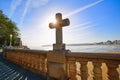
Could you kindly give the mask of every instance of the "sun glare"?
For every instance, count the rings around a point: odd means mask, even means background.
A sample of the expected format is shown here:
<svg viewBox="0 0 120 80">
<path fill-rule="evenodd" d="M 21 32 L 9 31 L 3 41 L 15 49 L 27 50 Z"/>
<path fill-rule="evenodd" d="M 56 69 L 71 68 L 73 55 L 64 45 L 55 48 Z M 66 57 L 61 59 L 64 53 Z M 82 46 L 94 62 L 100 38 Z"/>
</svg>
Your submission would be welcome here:
<svg viewBox="0 0 120 80">
<path fill-rule="evenodd" d="M 50 23 L 54 23 L 55 25 L 56 21 L 56 20 L 54 16 L 47 16 L 47 19 L 46 17 L 43 24 L 47 24 L 48 25 Z"/>
<path fill-rule="evenodd" d="M 51 21 L 51 22 L 55 24 L 56 23 L 56 19 L 52 18 Z"/>
</svg>

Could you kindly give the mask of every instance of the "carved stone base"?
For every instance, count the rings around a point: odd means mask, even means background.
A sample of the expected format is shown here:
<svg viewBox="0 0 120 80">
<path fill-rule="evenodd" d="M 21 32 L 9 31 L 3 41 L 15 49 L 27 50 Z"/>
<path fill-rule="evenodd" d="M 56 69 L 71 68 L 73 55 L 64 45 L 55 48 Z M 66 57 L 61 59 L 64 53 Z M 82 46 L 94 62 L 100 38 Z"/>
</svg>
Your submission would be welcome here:
<svg viewBox="0 0 120 80">
<path fill-rule="evenodd" d="M 66 68 L 65 61 L 66 63 L 65 54 L 58 54 L 54 52 L 49 52 L 51 53 L 47 54 L 48 60 L 48 67 L 47 65 L 48 69 L 48 73 L 49 77 L 51 77 L 55 78 L 59 80 L 66 80 L 67 76 L 66 75 Z"/>
<path fill-rule="evenodd" d="M 65 44 L 53 44 L 53 50 L 56 51 L 65 51 Z"/>
</svg>

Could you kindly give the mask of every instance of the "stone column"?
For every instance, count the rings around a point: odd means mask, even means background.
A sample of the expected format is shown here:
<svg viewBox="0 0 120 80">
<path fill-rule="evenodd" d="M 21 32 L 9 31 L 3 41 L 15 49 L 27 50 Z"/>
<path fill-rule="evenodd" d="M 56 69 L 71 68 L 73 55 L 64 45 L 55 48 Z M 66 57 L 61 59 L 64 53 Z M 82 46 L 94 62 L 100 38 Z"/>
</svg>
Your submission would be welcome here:
<svg viewBox="0 0 120 80">
<path fill-rule="evenodd" d="M 62 27 L 60 28 L 56 28 L 56 44 L 62 44 L 63 43 L 62 39 L 63 41 L 62 36 Z"/>
</svg>

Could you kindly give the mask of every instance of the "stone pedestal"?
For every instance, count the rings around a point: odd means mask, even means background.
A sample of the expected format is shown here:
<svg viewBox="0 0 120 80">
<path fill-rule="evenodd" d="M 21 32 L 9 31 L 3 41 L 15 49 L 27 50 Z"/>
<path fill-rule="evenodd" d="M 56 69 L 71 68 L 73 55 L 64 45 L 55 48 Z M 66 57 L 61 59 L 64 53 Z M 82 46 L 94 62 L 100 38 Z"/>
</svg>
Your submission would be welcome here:
<svg viewBox="0 0 120 80">
<path fill-rule="evenodd" d="M 65 51 L 66 49 L 65 48 L 65 44 L 53 44 L 53 50 L 56 51 Z"/>
<path fill-rule="evenodd" d="M 48 73 L 49 77 L 54 78 L 60 80 L 66 80 L 67 76 L 66 78 L 67 75 L 66 74 L 66 66 L 65 62 L 66 64 L 65 54 L 62 53 L 60 54 L 56 52 L 51 51 L 48 55 L 47 53 L 48 67 L 47 65 L 48 69 Z"/>
</svg>

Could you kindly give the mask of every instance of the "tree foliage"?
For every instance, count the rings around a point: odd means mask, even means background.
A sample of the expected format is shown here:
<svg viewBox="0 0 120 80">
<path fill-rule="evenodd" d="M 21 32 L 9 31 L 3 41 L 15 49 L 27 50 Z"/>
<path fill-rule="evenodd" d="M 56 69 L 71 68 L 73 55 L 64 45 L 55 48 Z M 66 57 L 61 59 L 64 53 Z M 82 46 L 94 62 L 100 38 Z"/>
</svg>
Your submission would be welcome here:
<svg viewBox="0 0 120 80">
<path fill-rule="evenodd" d="M 5 14 L 4 15 L 1 9 L 0 11 L 0 46 L 5 45 L 9 45 L 10 43 L 10 35 L 12 35 L 12 39 L 11 42 L 12 40 L 12 45 L 14 45 L 16 40 L 19 35 L 19 30 L 14 22 L 8 18 Z"/>
</svg>

